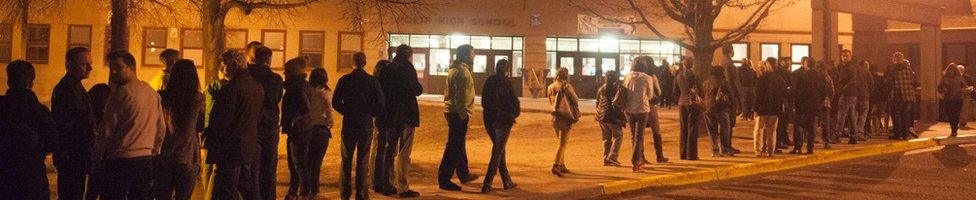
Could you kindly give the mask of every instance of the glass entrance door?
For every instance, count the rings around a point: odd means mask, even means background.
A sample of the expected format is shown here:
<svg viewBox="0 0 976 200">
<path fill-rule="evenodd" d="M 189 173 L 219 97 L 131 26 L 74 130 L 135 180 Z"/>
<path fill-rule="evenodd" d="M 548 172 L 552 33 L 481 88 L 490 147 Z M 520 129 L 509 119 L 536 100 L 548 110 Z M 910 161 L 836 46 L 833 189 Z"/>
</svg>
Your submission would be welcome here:
<svg viewBox="0 0 976 200">
<path fill-rule="evenodd" d="M 580 57 L 581 63 L 579 67 L 580 75 L 573 78 L 573 83 L 577 93 L 582 98 L 596 98 L 597 94 L 597 90 L 603 82 L 603 76 L 605 72 L 612 70 L 618 70 L 618 61 L 616 54 L 598 53 L 581 53 Z"/>
</svg>

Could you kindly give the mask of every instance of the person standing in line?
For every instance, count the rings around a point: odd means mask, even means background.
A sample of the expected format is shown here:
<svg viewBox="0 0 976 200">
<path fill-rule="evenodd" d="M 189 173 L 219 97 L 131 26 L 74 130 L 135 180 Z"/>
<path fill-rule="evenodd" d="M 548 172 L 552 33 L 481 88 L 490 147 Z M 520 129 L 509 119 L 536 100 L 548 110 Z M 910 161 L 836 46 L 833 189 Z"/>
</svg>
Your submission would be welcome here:
<svg viewBox="0 0 976 200">
<path fill-rule="evenodd" d="M 164 69 L 152 79 L 149 83 L 155 91 L 159 91 L 164 90 L 168 82 L 170 77 L 171 71 L 177 61 L 181 59 L 180 52 L 174 49 L 166 49 L 161 52 L 159 56 L 160 62 L 164 65 Z"/>
<path fill-rule="evenodd" d="M 778 117 L 781 113 L 783 109 L 783 100 L 787 92 L 786 84 L 782 77 L 773 71 L 771 62 L 762 62 L 759 67 L 758 73 L 759 77 L 756 92 L 756 100 L 754 109 L 758 115 L 754 131 L 754 147 L 757 157 L 767 156 L 772 158 L 776 149 L 776 136 L 775 132 L 778 122 Z"/>
<path fill-rule="evenodd" d="M 200 145 L 199 134 L 204 128 L 204 112 L 205 108 L 204 97 L 200 91 L 199 82 L 194 62 L 186 59 L 175 62 L 169 72 L 167 86 L 160 93 L 164 113 L 170 128 L 165 135 L 162 145 L 160 155 L 153 159 L 155 169 L 155 199 L 172 199 L 187 200 L 191 197 L 200 167 L 197 162 L 200 158 Z"/>
<path fill-rule="evenodd" d="M 473 46 L 469 45 L 462 45 L 456 48 L 456 57 L 448 71 L 447 82 L 444 95 L 445 113 L 449 128 L 448 139 L 442 159 L 438 169 L 438 181 L 440 189 L 452 191 L 460 191 L 461 187 L 451 182 L 451 178 L 456 173 L 461 183 L 467 183 L 475 180 L 479 177 L 470 173 L 468 169 L 468 163 L 465 145 L 465 139 L 468 128 L 469 116 L 473 110 L 475 93 L 473 77 L 470 68 L 473 64 L 474 52 Z"/>
<path fill-rule="evenodd" d="M 505 159 L 506 152 L 506 145 L 511 132 L 511 129 L 520 113 L 520 103 L 511 83 L 508 79 L 510 75 L 510 65 L 508 60 L 499 60 L 495 65 L 496 73 L 488 77 L 482 91 L 482 105 L 484 109 L 483 116 L 486 129 L 492 142 L 492 152 L 481 193 L 490 193 L 492 190 L 491 186 L 496 172 L 500 175 L 503 182 L 504 189 L 508 190 L 518 186 L 511 180 Z"/>
<path fill-rule="evenodd" d="M 738 68 L 738 82 L 739 80 L 738 88 L 740 96 L 740 101 L 742 105 L 742 117 L 747 120 L 751 120 L 755 117 L 754 106 L 757 100 L 756 97 L 756 83 L 759 77 L 756 68 L 765 67 L 767 66 L 759 66 L 755 65 L 747 58 L 743 58 L 741 63 L 743 64 Z"/>
<path fill-rule="evenodd" d="M 856 126 L 857 118 L 858 114 L 855 108 L 858 101 L 857 97 L 864 92 L 863 82 L 860 82 L 858 65 L 853 59 L 852 51 L 844 49 L 841 54 L 842 62 L 838 70 L 836 83 L 838 96 L 837 111 L 833 127 L 839 133 L 844 131 L 847 124 L 854 125 L 854 129 L 850 130 L 848 144 L 856 144 L 858 140 L 857 136 L 859 132 Z"/>
<path fill-rule="evenodd" d="M 261 46 L 255 50 L 254 63 L 248 66 L 248 71 L 255 81 L 262 85 L 264 93 L 262 114 L 262 119 L 259 126 L 258 139 L 261 155 L 258 165 L 259 175 L 259 189 L 262 199 L 269 200 L 276 198 L 276 181 L 279 134 L 279 125 L 280 109 L 279 104 L 283 94 L 283 82 L 281 76 L 271 71 L 270 66 L 272 52 L 269 48 Z"/>
<path fill-rule="evenodd" d="M 559 177 L 563 177 L 565 173 L 571 173 L 565 166 L 565 155 L 569 140 L 568 137 L 572 125 L 578 121 L 578 115 L 570 116 L 555 113 L 562 113 L 572 115 L 573 112 L 578 113 L 578 96 L 570 82 L 568 69 L 562 67 L 557 70 L 554 82 L 547 87 L 547 96 L 550 104 L 553 105 L 553 127 L 557 137 L 557 149 L 551 173 Z"/>
<path fill-rule="evenodd" d="M 423 87 L 419 82 L 416 76 L 417 72 L 410 60 L 413 54 L 411 46 L 401 45 L 396 48 L 397 55 L 393 59 L 392 63 L 383 68 L 377 78 L 383 87 L 387 105 L 377 121 L 384 127 L 380 127 L 386 130 L 388 147 L 383 154 L 386 158 L 386 169 L 384 179 L 398 197 L 405 198 L 419 197 L 419 193 L 410 189 L 407 177 L 409 170 L 415 130 L 420 125 L 419 108 L 416 97 L 423 93 Z M 388 183 L 392 181 L 392 186 Z"/>
<path fill-rule="evenodd" d="M 54 164 L 57 170 L 57 186 L 58 198 L 64 200 L 75 200 L 84 198 L 86 180 L 91 168 L 91 151 L 94 137 L 95 123 L 94 109 L 81 81 L 88 78 L 92 69 L 90 51 L 84 47 L 76 47 L 68 50 L 66 54 L 66 73 L 53 90 L 51 104 L 52 116 L 58 128 L 57 140 L 60 145 L 53 155 Z"/>
<path fill-rule="evenodd" d="M 883 133 L 887 133 L 888 111 L 889 110 L 887 101 L 888 99 L 884 83 L 884 73 L 879 69 L 877 65 L 870 65 L 870 69 L 872 78 L 872 87 L 870 97 L 870 112 L 867 123 L 869 127 L 867 132 L 871 135 L 879 135 Z M 961 122 L 963 117 L 961 117 Z M 968 100 L 964 100 L 964 102 Z"/>
<path fill-rule="evenodd" d="M 111 93 L 111 87 L 106 83 L 100 83 L 95 85 L 89 89 L 88 94 L 90 98 L 93 105 L 93 109 L 95 117 L 95 123 L 98 124 L 102 121 L 104 114 L 106 104 Z M 98 179 L 100 177 L 93 175 L 89 177 L 87 184 L 87 190 L 85 193 L 85 199 L 91 200 L 98 199 L 101 184 Z M 93 170 L 92 175 L 98 172 Z"/>
<path fill-rule="evenodd" d="M 328 85 L 328 75 L 324 68 L 317 68 L 312 70 L 309 80 L 310 86 L 307 90 L 307 94 L 309 99 L 309 105 L 310 123 L 312 127 L 309 138 L 309 145 L 308 162 L 309 168 L 307 196 L 313 200 L 319 193 L 319 183 L 320 173 L 325 154 L 327 150 L 331 136 L 331 129 L 334 124 L 332 101 L 332 91 Z"/>
<path fill-rule="evenodd" d="M 615 167 L 622 165 L 618 160 L 619 151 L 622 143 L 623 129 L 627 122 L 622 108 L 613 105 L 613 100 L 621 86 L 618 72 L 612 70 L 605 73 L 604 84 L 598 88 L 597 110 L 596 120 L 599 122 L 602 133 L 603 145 L 604 148 L 603 159 L 604 166 L 611 166 Z"/>
<path fill-rule="evenodd" d="M 944 70 L 942 79 L 939 83 L 938 88 L 938 92 L 943 95 L 942 102 L 942 111 L 947 112 L 941 115 L 945 115 L 950 126 L 951 130 L 950 137 L 956 137 L 959 126 L 959 117 L 962 106 L 962 102 L 964 94 L 969 86 L 954 63 L 952 63 Z"/>
<path fill-rule="evenodd" d="M 35 78 L 35 70 L 32 64 L 23 60 L 15 60 L 7 65 L 6 71 L 8 88 L 5 95 L 0 97 L 6 100 L 0 104 L 3 108 L 2 120 L 0 128 L 4 132 L 0 134 L 0 169 L 4 169 L 0 174 L 0 179 L 4 180 L 4 184 L 0 184 L 0 196 L 9 197 L 17 197 L 25 199 L 50 199 L 49 188 L 44 161 L 48 153 L 52 153 L 57 147 L 56 138 L 57 134 L 56 125 L 47 107 L 40 103 L 36 95 L 32 89 Z"/>
<path fill-rule="evenodd" d="M 222 72 L 227 80 L 214 95 L 214 102 L 211 112 L 208 126 L 202 138 L 204 142 L 204 148 L 208 149 L 208 156 L 206 162 L 213 165 L 216 170 L 213 177 L 211 199 L 237 199 L 256 200 L 261 198 L 258 189 L 258 173 L 257 168 L 260 155 L 258 140 L 258 128 L 261 120 L 264 94 L 263 87 L 252 78 L 246 67 L 245 53 L 240 50 L 227 50 L 221 56 L 223 64 Z"/>
<path fill-rule="evenodd" d="M 92 151 L 91 159 L 104 173 L 100 174 L 100 182 L 104 184 L 101 188 L 100 197 L 106 199 L 151 199 L 153 178 L 152 163 L 153 158 L 160 150 L 161 144 L 166 133 L 169 128 L 164 116 L 160 96 L 153 90 L 149 84 L 136 79 L 135 58 L 126 51 L 116 51 L 107 55 L 106 59 L 110 68 L 113 91 L 107 102 L 104 119 L 100 124 L 96 133 Z"/>
<path fill-rule="evenodd" d="M 821 139 L 824 143 L 824 148 L 829 149 L 831 144 L 835 144 L 839 142 L 839 135 L 835 133 L 834 123 L 837 109 L 832 109 L 839 105 L 834 101 L 840 98 L 835 98 L 837 91 L 834 80 L 829 72 L 830 66 L 825 62 L 821 61 L 816 63 L 816 67 L 812 68 L 816 73 L 817 71 L 826 83 L 826 91 L 827 89 L 826 97 L 821 105 L 821 111 L 816 119 L 819 121 L 821 130 Z M 795 126 L 793 131 L 798 132 L 799 127 Z M 816 140 L 816 132 L 814 129 L 814 137 Z"/>
<path fill-rule="evenodd" d="M 783 101 L 782 112 L 777 116 L 776 137 L 777 144 L 774 153 L 781 153 L 781 149 L 785 149 L 792 145 L 790 139 L 788 129 L 789 125 L 793 123 L 793 119 L 794 109 L 792 95 L 791 96 L 792 88 L 792 82 L 790 65 L 780 65 L 781 61 L 774 57 L 769 57 L 765 60 L 773 67 L 773 72 L 780 76 L 784 80 L 785 86 L 787 89 Z"/>
<path fill-rule="evenodd" d="M 706 118 L 712 145 L 712 157 L 734 156 L 736 152 L 728 148 L 724 144 L 731 138 L 725 137 L 731 133 L 731 126 L 727 112 L 731 112 L 732 106 L 732 96 L 730 94 L 732 90 L 724 76 L 724 69 L 720 66 L 716 66 L 712 68 L 711 76 L 704 84 L 705 97 L 703 102 L 706 109 Z"/>
<path fill-rule="evenodd" d="M 867 117 L 870 111 L 870 96 L 874 86 L 872 74 L 869 70 L 871 65 L 867 60 L 862 60 L 857 63 L 856 78 L 860 84 L 861 87 L 858 94 L 857 99 L 858 100 L 855 108 L 857 115 L 853 124 L 855 130 L 858 136 L 857 137 L 859 141 L 865 141 L 870 138 L 866 126 Z"/>
<path fill-rule="evenodd" d="M 649 126 L 651 127 L 652 135 L 655 144 L 656 160 L 659 163 L 665 163 L 669 160 L 663 156 L 663 149 L 661 140 L 659 123 L 656 105 L 649 103 L 661 96 L 661 88 L 659 83 L 655 76 L 648 75 L 655 66 L 651 57 L 645 56 L 636 57 L 632 66 L 633 72 L 627 75 L 622 83 L 623 91 L 626 95 L 622 95 L 623 99 L 617 100 L 626 113 L 633 138 L 633 145 L 632 164 L 634 172 L 641 172 L 644 165 L 649 163 L 645 160 L 643 143 L 644 139 L 644 130 Z"/>
<path fill-rule="evenodd" d="M 919 83 L 914 71 L 910 69 L 911 66 L 909 61 L 904 59 L 902 54 L 899 52 L 894 55 L 893 61 L 896 63 L 891 67 L 892 70 L 885 77 L 885 84 L 889 89 L 889 93 L 892 99 L 892 109 L 891 111 L 894 124 L 894 130 L 891 139 L 900 140 L 906 140 L 911 130 L 911 123 L 913 123 L 912 114 L 913 105 L 915 105 L 917 89 Z"/>
<path fill-rule="evenodd" d="M 395 140 L 391 138 L 393 133 L 389 132 L 390 129 L 386 128 L 390 117 L 388 115 L 395 112 L 395 105 L 384 106 L 384 111 L 377 117 L 375 122 L 377 130 L 374 161 L 372 170 L 373 174 L 373 191 L 387 196 L 395 194 L 396 190 L 392 184 L 390 177 L 392 173 L 394 156 L 396 145 Z M 385 90 L 387 88 L 383 81 L 385 77 L 381 77 L 382 71 L 384 69 L 390 68 L 391 63 L 387 60 L 380 60 L 375 64 L 373 75 Z M 395 103 L 391 98 L 385 97 L 392 94 L 392 92 L 384 90 L 385 98 L 389 104 Z M 387 113 L 387 109 L 392 110 Z"/>
<path fill-rule="evenodd" d="M 700 130 L 700 122 L 702 118 L 701 96 L 702 88 L 692 63 L 689 59 L 682 65 L 677 77 L 676 84 L 680 95 L 678 100 L 680 127 L 680 137 L 679 141 L 680 151 L 680 159 L 685 160 L 698 160 L 698 141 Z"/>
<path fill-rule="evenodd" d="M 678 96 L 674 94 L 675 84 L 675 75 L 671 69 L 671 64 L 666 60 L 664 60 L 658 70 L 653 74 L 659 80 L 662 90 L 660 99 L 658 105 L 667 107 L 669 109 L 674 105 L 676 105 L 675 101 L 677 100 L 674 98 Z"/>
<path fill-rule="evenodd" d="M 730 129 L 727 133 L 732 134 L 731 128 L 732 130 L 736 125 L 738 116 L 743 113 L 744 107 L 742 107 L 741 94 L 738 89 L 740 84 L 738 71 L 735 66 L 732 58 L 734 55 L 734 50 L 731 45 L 726 45 L 722 47 L 723 56 L 720 62 L 726 82 L 725 82 L 731 90 L 728 95 L 731 97 L 730 101 L 732 106 L 728 113 L 729 117 L 728 118 Z M 731 146 L 731 140 L 727 140 L 721 144 L 736 154 L 741 152 Z M 731 134 L 727 137 L 731 138 Z"/>
<path fill-rule="evenodd" d="M 811 57 L 802 57 L 801 68 L 795 72 L 793 77 L 794 89 L 793 93 L 795 101 L 795 107 L 796 117 L 794 135 L 794 149 L 789 153 L 794 154 L 800 154 L 803 144 L 806 143 L 806 154 L 813 154 L 814 126 L 814 122 L 822 110 L 828 96 L 829 91 L 825 75 L 811 68 L 816 63 Z"/>
<path fill-rule="evenodd" d="M 287 154 L 290 183 L 286 199 L 300 199 L 305 198 L 308 194 L 309 176 L 308 159 L 310 138 L 310 131 L 312 128 L 310 121 L 310 100 L 307 91 L 309 83 L 305 80 L 307 74 L 305 70 L 307 64 L 303 58 L 299 57 L 288 60 L 285 64 L 285 80 L 284 85 L 285 91 L 282 100 L 282 107 L 281 126 L 284 134 L 287 134 Z"/>
<path fill-rule="evenodd" d="M 379 115 L 385 105 L 382 89 L 377 80 L 372 76 L 365 72 L 366 57 L 364 53 L 358 52 L 353 55 L 353 60 L 355 64 L 355 69 L 338 80 L 334 97 L 332 103 L 336 111 L 343 115 L 342 146 L 342 164 L 340 178 L 340 195 L 342 199 L 350 199 L 352 189 L 350 181 L 353 162 L 355 157 L 356 173 L 355 183 L 356 187 L 356 199 L 365 200 L 369 198 L 368 186 L 367 180 L 369 167 L 367 166 L 373 130 L 373 118 Z"/>
<path fill-rule="evenodd" d="M 201 172 L 199 174 L 199 178 L 198 185 L 200 189 L 194 191 L 201 193 L 192 196 L 203 196 L 204 200 L 209 200 L 213 192 L 214 177 L 216 170 L 213 164 L 207 163 L 209 150 L 205 147 L 201 148 L 200 157 Z M 221 70 L 219 70 L 217 79 L 207 85 L 206 89 L 205 98 L 206 101 L 204 114 L 205 116 L 205 127 L 209 127 L 211 123 L 211 116 L 216 97 L 220 89 L 229 82 L 228 77 L 230 76 L 226 74 L 227 70 L 223 70 L 224 66 L 221 66 Z"/>
</svg>

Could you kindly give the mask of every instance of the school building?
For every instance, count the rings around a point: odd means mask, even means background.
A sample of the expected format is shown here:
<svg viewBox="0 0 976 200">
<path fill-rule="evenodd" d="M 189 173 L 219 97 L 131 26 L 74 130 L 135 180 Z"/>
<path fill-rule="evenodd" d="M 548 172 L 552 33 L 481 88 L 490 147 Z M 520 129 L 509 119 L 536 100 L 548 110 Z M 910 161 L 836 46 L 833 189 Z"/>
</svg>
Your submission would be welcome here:
<svg viewBox="0 0 976 200">
<path fill-rule="evenodd" d="M 642 55 L 652 56 L 656 62 L 675 61 L 681 56 L 692 56 L 690 52 L 670 41 L 660 39 L 645 27 L 612 23 L 584 13 L 561 0 L 454 0 L 430 10 L 426 17 L 406 17 L 387 23 L 384 29 L 366 25 L 366 30 L 352 30 L 341 17 L 345 5 L 335 1 L 323 0 L 305 7 L 276 15 L 259 10 L 247 16 L 235 8 L 227 17 L 227 48 L 243 48 L 248 41 L 260 41 L 274 50 L 272 65 L 279 73 L 285 60 L 305 55 L 313 60 L 312 65 L 326 68 L 332 81 L 351 70 L 351 53 L 364 51 L 369 59 L 368 69 L 378 60 L 391 58 L 391 49 L 400 44 L 408 44 L 414 47 L 413 61 L 427 94 L 443 93 L 447 68 L 453 56 L 453 48 L 463 44 L 471 44 L 477 49 L 473 69 L 478 91 L 485 78 L 493 72 L 495 60 L 510 59 L 515 69 L 511 80 L 523 97 L 543 97 L 542 90 L 556 67 L 569 67 L 576 90 L 585 98 L 594 98 L 602 73 L 613 69 L 627 74 L 632 58 Z M 755 32 L 733 46 L 736 60 L 791 56 L 797 65 L 801 56 L 812 56 L 819 59 L 839 60 L 840 49 L 852 49 L 856 57 L 866 59 L 877 65 L 888 66 L 890 53 L 903 51 L 917 68 L 923 83 L 923 100 L 935 101 L 937 97 L 935 89 L 942 67 L 950 62 L 976 65 L 976 0 L 783 0 Z M 34 63 L 38 73 L 34 88 L 42 102 L 49 102 L 51 90 L 64 73 L 64 54 L 69 47 L 82 46 L 91 48 L 95 66 L 91 78 L 82 82 L 87 86 L 107 82 L 108 70 L 102 58 L 106 54 L 110 11 L 107 1 L 66 1 L 64 12 L 31 14 L 25 36 L 18 25 L 0 24 L 0 67 L 13 59 L 24 59 Z M 137 57 L 137 75 L 147 81 L 161 72 L 158 53 L 167 48 L 181 50 L 183 57 L 202 63 L 202 35 L 197 10 L 191 5 L 181 5 L 182 1 L 173 1 L 179 11 L 172 13 L 159 9 L 162 14 L 136 16 L 129 24 L 129 50 Z M 719 36 L 738 26 L 753 13 L 749 10 L 726 8 L 717 20 L 714 35 Z M 684 27 L 650 7 L 652 23 L 670 37 L 686 39 Z M 631 12 L 620 12 L 618 17 L 634 17 Z M 377 20 L 374 15 L 367 20 Z M 7 81 L 4 74 L 0 81 Z"/>
</svg>

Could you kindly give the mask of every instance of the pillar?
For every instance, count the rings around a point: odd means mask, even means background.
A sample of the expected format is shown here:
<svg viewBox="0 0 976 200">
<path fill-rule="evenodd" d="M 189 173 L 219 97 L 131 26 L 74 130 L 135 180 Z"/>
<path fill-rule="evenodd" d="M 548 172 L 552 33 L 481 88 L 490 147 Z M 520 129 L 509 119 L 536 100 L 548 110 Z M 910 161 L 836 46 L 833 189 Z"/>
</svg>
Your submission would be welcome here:
<svg viewBox="0 0 976 200">
<path fill-rule="evenodd" d="M 830 4 L 832 0 L 812 0 L 811 2 L 813 10 L 812 13 L 812 40 L 810 56 L 817 60 L 831 60 L 835 61 L 839 60 L 838 35 L 839 35 L 838 24 L 838 18 L 839 14 L 837 10 L 832 8 Z"/>
<path fill-rule="evenodd" d="M 922 24 L 919 36 L 920 40 L 920 63 L 913 63 L 913 65 L 918 65 L 920 70 L 918 74 L 920 78 L 922 103 L 923 108 L 921 114 L 922 120 L 928 121 L 933 119 L 937 119 L 938 115 L 937 90 L 937 85 L 941 76 L 942 54 L 942 31 L 940 25 Z"/>
<path fill-rule="evenodd" d="M 885 31 L 887 26 L 887 19 L 880 17 L 867 15 L 853 14 L 853 45 L 852 49 L 856 59 L 862 59 L 867 60 L 883 72 L 890 62 L 890 51 L 887 42 L 887 35 Z"/>
</svg>

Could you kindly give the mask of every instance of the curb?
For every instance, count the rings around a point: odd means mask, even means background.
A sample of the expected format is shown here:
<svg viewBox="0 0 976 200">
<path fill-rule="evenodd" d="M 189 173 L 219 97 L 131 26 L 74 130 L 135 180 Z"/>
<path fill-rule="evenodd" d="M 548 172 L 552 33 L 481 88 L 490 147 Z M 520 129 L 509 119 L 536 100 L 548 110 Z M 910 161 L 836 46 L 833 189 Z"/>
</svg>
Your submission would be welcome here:
<svg viewBox="0 0 976 200">
<path fill-rule="evenodd" d="M 901 142 L 873 145 L 854 149 L 825 151 L 811 155 L 793 157 L 727 166 L 716 168 L 671 174 L 651 176 L 639 179 L 609 182 L 600 184 L 604 195 L 615 194 L 652 188 L 671 187 L 723 180 L 759 174 L 822 164 L 845 160 L 920 149 L 943 145 L 939 141 L 952 142 L 969 141 L 976 142 L 976 137 L 960 137 L 962 138 L 942 139 L 925 138 Z"/>
</svg>

